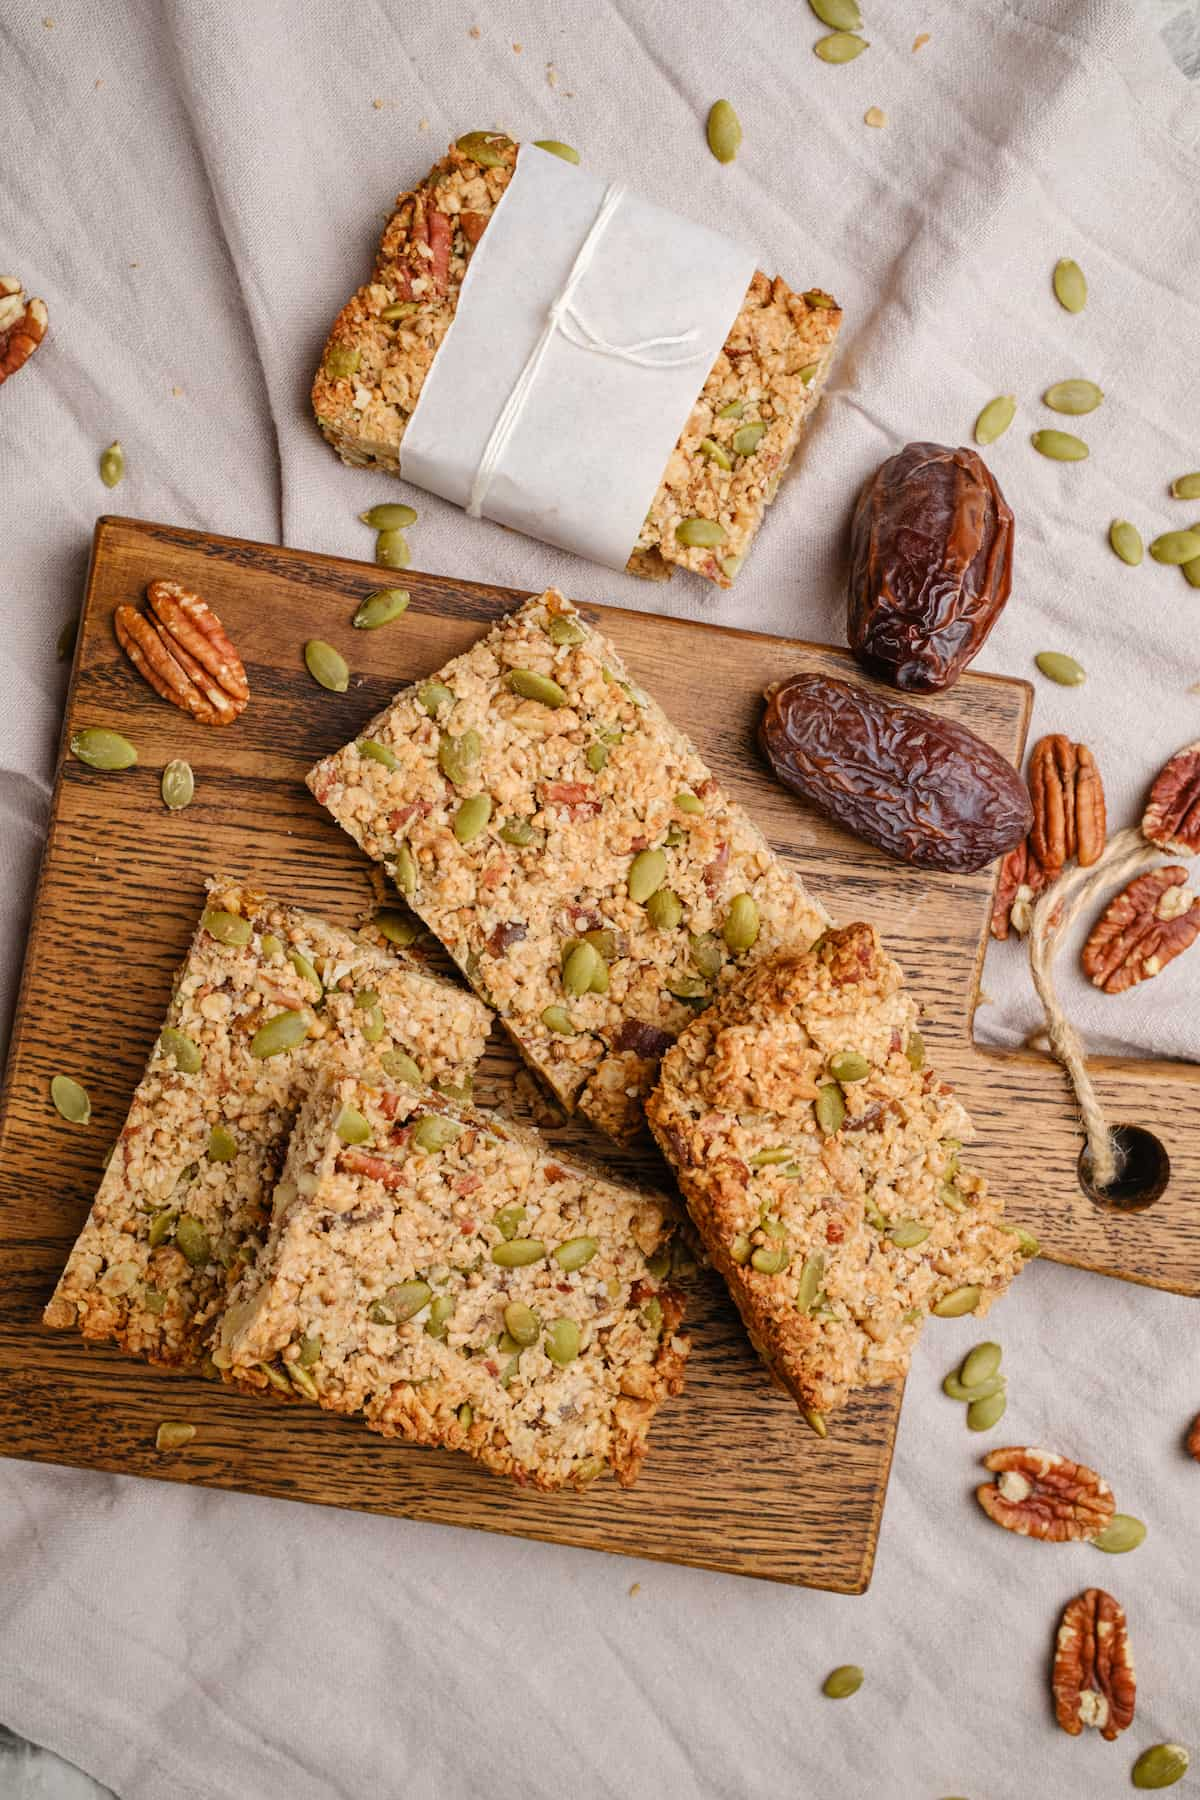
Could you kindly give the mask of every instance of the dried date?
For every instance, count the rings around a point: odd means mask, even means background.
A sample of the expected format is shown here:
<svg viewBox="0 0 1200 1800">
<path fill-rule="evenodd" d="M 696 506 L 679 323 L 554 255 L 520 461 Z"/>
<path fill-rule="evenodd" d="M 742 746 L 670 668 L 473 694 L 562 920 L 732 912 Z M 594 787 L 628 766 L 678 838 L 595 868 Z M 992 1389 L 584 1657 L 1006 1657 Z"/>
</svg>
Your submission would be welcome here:
<svg viewBox="0 0 1200 1800">
<path fill-rule="evenodd" d="M 1013 515 L 990 471 L 973 450 L 914 442 L 883 463 L 859 496 L 852 527 L 847 642 L 864 669 L 893 686 L 909 692 L 938 692 L 949 688 L 981 647 L 1009 597 L 1012 572 Z"/>
<path fill-rule="evenodd" d="M 994 749 L 961 724 L 891 700 L 835 678 L 802 673 L 769 689 L 759 729 L 760 745 L 779 780 L 857 836 L 914 866 L 960 873 L 977 871 L 1021 842 L 1031 826 L 1032 812 L 1028 793 L 1017 772 Z"/>
</svg>

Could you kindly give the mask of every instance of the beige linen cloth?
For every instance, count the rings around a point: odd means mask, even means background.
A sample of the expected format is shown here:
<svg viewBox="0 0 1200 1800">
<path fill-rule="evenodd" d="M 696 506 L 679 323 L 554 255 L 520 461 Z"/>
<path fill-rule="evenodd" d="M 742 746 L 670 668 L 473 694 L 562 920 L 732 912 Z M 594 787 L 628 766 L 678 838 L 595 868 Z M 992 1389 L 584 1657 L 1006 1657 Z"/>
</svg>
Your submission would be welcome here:
<svg viewBox="0 0 1200 1800">
<path fill-rule="evenodd" d="M 828 399 L 734 592 L 722 595 L 683 576 L 659 588 L 599 570 L 418 495 L 412 546 L 419 567 L 834 642 L 841 640 L 847 516 L 863 476 L 908 438 L 966 442 L 979 406 L 1000 391 L 1019 395 L 1017 423 L 987 455 L 1018 517 L 1015 593 L 978 666 L 1036 680 L 1035 734 L 1060 729 L 1096 750 L 1116 825 L 1133 821 L 1147 780 L 1171 750 L 1200 735 L 1200 599 L 1173 570 L 1121 566 L 1104 543 L 1113 516 L 1131 517 L 1147 537 L 1193 518 L 1165 494 L 1170 477 L 1200 465 L 1200 15 L 1183 0 L 876 0 L 867 7 L 870 51 L 842 69 L 813 58 L 820 27 L 800 0 L 547 0 L 340 7 L 317 0 L 16 0 L 0 10 L 0 265 L 48 302 L 50 339 L 0 397 L 0 1019 L 10 1017 L 41 846 L 65 679 L 54 644 L 80 593 L 93 518 L 104 509 L 360 557 L 372 549 L 356 512 L 401 488 L 337 464 L 310 419 L 306 389 L 331 316 L 366 270 L 387 204 L 465 129 L 570 140 L 592 166 L 744 240 L 796 283 L 832 289 L 847 321 Z M 1200 1746 L 1195 1524 L 1200 1481 L 1179 1440 L 1200 1399 L 1194 1303 L 1040 1264 L 987 1323 L 1006 1348 L 1009 1415 L 988 1442 L 1045 1442 L 1101 1468 L 1150 1536 L 1131 1558 L 1020 1542 L 990 1525 L 971 1499 L 981 1446 L 938 1384 L 980 1331 L 968 1318 L 927 1331 L 909 1385 L 872 1592 L 853 1600 L 384 1519 L 64 1470 L 0 1463 L 0 1721 L 75 1761 L 127 1800 L 314 1800 L 371 1795 L 818 1796 L 823 1800 L 1023 1800 L 1121 1791 L 1137 1748 L 1167 1737 Z M 1045 1691 L 1048 1645 L 1063 1602 L 1092 1582 L 1109 1585 L 1127 1605 L 1141 1682 L 1136 1726 L 1117 1746 L 1056 1731 Z M 1064 978 L 1068 1008 L 1094 1047 L 1194 1057 L 1200 1054 L 1200 950 L 1159 981 L 1113 1001 Z M 1092 460 L 1059 466 L 1030 450 L 1046 385 L 1075 374 L 1098 380 L 1108 398 L 1081 426 Z M 980 1029 L 1019 1043 L 1037 1017 L 1019 951 L 990 955 Z M 738 107 L 746 142 L 729 168 L 707 155 L 702 119 L 719 94 Z M 1050 270 L 1059 256 L 1077 257 L 1091 282 L 1088 311 L 1070 317 L 1051 298 Z M 1069 650 L 1088 668 L 1087 685 L 1068 692 L 1033 676 L 1033 653 Z M 845 1660 L 867 1669 L 852 1701 L 823 1700 L 823 1676 Z M 100 449 L 122 440 L 129 474 L 111 498 L 96 476 Z"/>
</svg>

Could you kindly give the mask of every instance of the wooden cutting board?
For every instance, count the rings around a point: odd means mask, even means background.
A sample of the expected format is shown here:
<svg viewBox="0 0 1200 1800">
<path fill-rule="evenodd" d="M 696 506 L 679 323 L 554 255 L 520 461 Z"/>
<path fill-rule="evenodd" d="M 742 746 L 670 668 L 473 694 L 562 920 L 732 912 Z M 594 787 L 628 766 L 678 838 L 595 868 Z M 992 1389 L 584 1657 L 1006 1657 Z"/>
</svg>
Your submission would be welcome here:
<svg viewBox="0 0 1200 1800">
<path fill-rule="evenodd" d="M 43 1329 L 40 1316 L 82 1219 L 166 1006 L 173 972 L 188 944 L 208 871 L 225 870 L 350 926 L 373 905 L 372 869 L 301 785 L 309 765 L 350 738 L 396 689 L 458 653 L 519 596 L 510 591 L 410 572 L 411 610 L 379 633 L 353 633 L 349 619 L 382 574 L 370 565 L 118 519 L 98 522 L 62 741 L 86 724 L 118 727 L 141 753 L 134 771 L 103 776 L 62 755 L 0 1116 L 0 1453 L 340 1505 L 860 1593 L 869 1581 L 901 1398 L 900 1386 L 857 1395 L 821 1442 L 800 1423 L 794 1404 L 768 1382 L 717 1279 L 700 1277 L 689 1307 L 694 1346 L 685 1394 L 662 1410 L 642 1477 L 629 1493 L 600 1482 L 584 1496 L 523 1493 L 456 1456 L 384 1442 L 350 1420 L 254 1400 Z M 1061 1072 L 1042 1058 L 975 1051 L 971 1031 L 993 876 L 944 877 L 900 867 L 827 823 L 772 782 L 752 744 L 763 685 L 799 668 L 859 677 L 845 652 L 597 606 L 597 621 L 782 854 L 838 918 L 875 921 L 927 1005 L 930 1059 L 958 1083 L 981 1131 L 977 1160 L 1050 1257 L 1193 1294 L 1200 1280 L 1200 1068 L 1106 1062 L 1099 1088 L 1114 1117 L 1151 1127 L 1170 1151 L 1172 1177 L 1160 1200 L 1140 1212 L 1098 1206 L 1079 1189 L 1079 1132 Z M 158 576 L 177 579 L 212 602 L 245 658 L 254 697 L 230 730 L 201 728 L 155 697 L 117 650 L 111 614 Z M 1027 683 L 970 674 L 935 704 L 1019 762 L 1032 703 Z M 315 635 L 339 645 L 355 672 L 346 695 L 322 692 L 304 672 L 301 645 Z M 483 1103 L 513 1106 L 517 1059 L 497 1027 L 477 1090 Z M 49 1105 L 48 1082 L 59 1071 L 81 1078 L 93 1099 L 90 1127 L 68 1127 Z M 191 808 L 169 815 L 159 801 L 160 770 L 174 756 L 190 760 L 198 783 Z M 158 1455 L 154 1431 L 164 1417 L 194 1422 L 198 1436 L 183 1454 Z M 650 1150 L 631 1165 L 656 1183 L 669 1178 Z M 597 1142 L 569 1126 L 554 1141 Z"/>
</svg>

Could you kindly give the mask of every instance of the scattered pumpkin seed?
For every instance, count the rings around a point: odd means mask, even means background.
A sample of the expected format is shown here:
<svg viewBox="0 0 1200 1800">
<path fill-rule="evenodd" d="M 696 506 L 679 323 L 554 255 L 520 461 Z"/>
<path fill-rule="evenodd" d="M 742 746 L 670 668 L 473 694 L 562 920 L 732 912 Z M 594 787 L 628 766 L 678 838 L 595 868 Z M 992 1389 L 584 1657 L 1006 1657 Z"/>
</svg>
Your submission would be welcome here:
<svg viewBox="0 0 1200 1800">
<path fill-rule="evenodd" d="M 837 1081 L 843 1084 L 851 1084 L 866 1079 L 870 1072 L 870 1064 L 867 1058 L 858 1052 L 849 1051 L 833 1056 L 828 1065 L 829 1074 Z"/>
<path fill-rule="evenodd" d="M 376 541 L 374 561 L 377 565 L 392 569 L 404 569 L 411 565 L 411 550 L 404 532 L 398 529 L 379 531 Z"/>
<path fill-rule="evenodd" d="M 1093 411 L 1103 402 L 1104 394 L 1097 384 L 1085 379 L 1068 379 L 1054 384 L 1043 393 L 1043 403 L 1052 410 L 1069 415 L 1084 415 Z"/>
<path fill-rule="evenodd" d="M 963 1316 L 974 1311 L 978 1305 L 982 1296 L 982 1289 L 976 1285 L 967 1285 L 953 1290 L 947 1294 L 931 1308 L 933 1315 L 942 1318 Z"/>
<path fill-rule="evenodd" d="M 734 451 L 739 455 L 748 456 L 754 453 L 767 429 L 767 424 L 763 421 L 753 421 L 741 426 L 733 435 L 732 443 Z"/>
<path fill-rule="evenodd" d="M 1176 530 L 1159 535 L 1149 544 L 1149 553 L 1152 559 L 1162 564 L 1179 566 L 1200 558 L 1200 533 L 1193 530 Z"/>
<path fill-rule="evenodd" d="M 311 1022 L 310 1014 L 300 1010 L 288 1010 L 276 1014 L 259 1028 L 250 1042 L 250 1054 L 257 1059 L 267 1059 L 295 1048 L 307 1037 Z"/>
<path fill-rule="evenodd" d="M 1007 1385 L 1006 1378 L 1000 1373 L 970 1386 L 963 1382 L 960 1374 L 956 1371 L 946 1376 L 942 1384 L 943 1392 L 952 1399 L 958 1402 L 968 1404 L 974 1401 L 985 1399 L 996 1393 L 1004 1391 Z"/>
<path fill-rule="evenodd" d="M 1110 526 L 1109 541 L 1114 553 L 1125 563 L 1130 566 L 1138 566 L 1143 560 L 1143 542 L 1140 534 L 1130 522 L 1125 520 L 1114 520 Z"/>
<path fill-rule="evenodd" d="M 550 677 L 525 669 L 512 669 L 507 676 L 505 685 L 513 692 L 524 698 L 540 702 L 548 707 L 556 709 L 566 703 L 567 695 L 561 686 Z"/>
<path fill-rule="evenodd" d="M 814 54 L 821 60 L 829 64 L 840 65 L 848 63 L 853 60 L 869 47 L 869 42 L 856 33 L 849 31 L 839 31 L 818 40 L 814 47 Z"/>
<path fill-rule="evenodd" d="M 988 1380 L 998 1372 L 1002 1358 L 1002 1347 L 994 1341 L 984 1341 L 973 1348 L 963 1360 L 960 1370 L 960 1377 L 964 1386 L 971 1387 Z"/>
<path fill-rule="evenodd" d="M 179 1217 L 174 1236 L 175 1245 L 193 1267 L 202 1267 L 211 1260 L 211 1246 L 208 1233 L 199 1221 L 190 1214 L 184 1213 Z"/>
<path fill-rule="evenodd" d="M 335 345 L 330 348 L 325 358 L 324 367 L 326 375 L 334 380 L 347 379 L 358 370 L 360 359 L 360 350 L 344 345 Z"/>
<path fill-rule="evenodd" d="M 442 682 L 432 680 L 421 684 L 417 691 L 417 701 L 430 717 L 435 716 L 443 705 L 452 705 L 455 698 L 452 690 Z"/>
<path fill-rule="evenodd" d="M 742 140 L 742 129 L 737 115 L 729 100 L 719 99 L 712 105 L 707 118 L 706 135 L 709 148 L 714 158 L 724 165 L 735 159 Z"/>
<path fill-rule="evenodd" d="M 871 128 L 881 129 L 887 125 L 887 116 L 883 109 L 878 106 L 872 105 L 864 114 L 864 123 Z"/>
<path fill-rule="evenodd" d="M 163 1421 L 157 1428 L 155 1446 L 158 1451 L 169 1451 L 183 1448 L 196 1437 L 196 1426 L 183 1422 Z"/>
<path fill-rule="evenodd" d="M 1089 1540 L 1093 1547 L 1111 1554 L 1127 1553 L 1139 1547 L 1146 1537 L 1147 1528 L 1142 1521 L 1133 1516 L 1115 1512 L 1105 1529 Z"/>
<path fill-rule="evenodd" d="M 409 592 L 398 588 L 379 589 L 365 597 L 358 607 L 352 619 L 353 628 L 361 630 L 375 630 L 393 621 L 406 611 L 410 603 Z"/>
<path fill-rule="evenodd" d="M 918 1221 L 903 1218 L 887 1229 L 886 1236 L 899 1248 L 910 1248 L 918 1246 L 930 1235 L 930 1227 Z"/>
<path fill-rule="evenodd" d="M 809 0 L 810 9 L 819 21 L 832 31 L 859 31 L 862 25 L 862 17 L 858 0 Z"/>
<path fill-rule="evenodd" d="M 491 1252 L 491 1261 L 500 1267 L 513 1268 L 530 1266 L 545 1259 L 547 1253 L 545 1244 L 540 1240 L 515 1237 L 495 1245 Z"/>
<path fill-rule="evenodd" d="M 1082 684 L 1086 678 L 1086 672 L 1074 658 L 1064 653 L 1054 652 L 1042 652 L 1035 656 L 1035 664 L 1045 676 L 1060 685 L 1073 686 Z"/>
<path fill-rule="evenodd" d="M 827 1697 L 838 1699 L 849 1697 L 858 1691 L 862 1684 L 864 1677 L 863 1669 L 855 1665 L 842 1665 L 832 1671 L 823 1684 L 822 1691 Z"/>
<path fill-rule="evenodd" d="M 512 147 L 512 140 L 500 132 L 475 131 L 464 135 L 456 141 L 456 147 L 465 155 L 480 166 L 487 168 L 502 166 L 505 160 L 502 150 Z"/>
<path fill-rule="evenodd" d="M 97 770 L 108 772 L 124 770 L 136 764 L 138 759 L 135 747 L 120 734 L 107 728 L 87 727 L 72 736 L 69 743 L 70 752 L 76 759 Z"/>
<path fill-rule="evenodd" d="M 1086 305 L 1088 295 L 1086 279 L 1080 266 L 1071 259 L 1063 258 L 1056 263 L 1053 273 L 1053 288 L 1057 299 L 1064 309 L 1072 313 L 1081 312 Z"/>
<path fill-rule="evenodd" d="M 357 1145 L 367 1142 L 372 1136 L 371 1126 L 363 1114 L 353 1107 L 347 1105 L 342 1107 L 335 1122 L 334 1129 L 337 1136 L 347 1145 Z"/>
<path fill-rule="evenodd" d="M 379 319 L 388 322 L 393 322 L 410 316 L 418 310 L 418 303 L 413 301 L 403 301 L 390 304 L 379 313 Z"/>
<path fill-rule="evenodd" d="M 760 927 L 759 910 L 753 897 L 747 893 L 740 893 L 731 899 L 722 927 L 722 936 L 726 945 L 736 955 L 751 948 L 758 938 Z"/>
<path fill-rule="evenodd" d="M 985 405 L 976 419 L 974 433 L 976 443 L 982 446 L 990 445 L 1007 431 L 1015 416 L 1016 400 L 1014 395 L 1000 395 Z"/>
<path fill-rule="evenodd" d="M 682 920 L 683 908 L 680 898 L 673 890 L 667 887 L 661 887 L 654 892 L 646 903 L 646 914 L 651 924 L 660 930 L 669 931 L 676 929 Z"/>
<path fill-rule="evenodd" d="M 1005 1413 L 1007 1404 L 1006 1388 L 1002 1387 L 989 1395 L 975 1398 L 970 1401 L 967 1408 L 967 1425 L 971 1431 L 985 1431 L 994 1427 Z"/>
<path fill-rule="evenodd" d="M 207 909 L 202 916 L 202 926 L 214 939 L 230 947 L 244 947 L 250 943 L 253 935 L 252 922 L 238 914 L 222 909 Z"/>
<path fill-rule="evenodd" d="M 1188 1750 L 1182 1745 L 1165 1743 L 1151 1747 L 1142 1753 L 1133 1766 L 1131 1777 L 1133 1787 L 1143 1790 L 1158 1790 L 1173 1785 L 1181 1779 L 1189 1767 L 1190 1757 Z"/>
<path fill-rule="evenodd" d="M 493 803 L 489 794 L 478 793 L 463 800 L 455 813 L 453 829 L 456 840 L 464 845 L 473 841 L 486 829 L 492 815 Z"/>
<path fill-rule="evenodd" d="M 56 658 L 60 663 L 73 657 L 79 629 L 80 617 L 78 613 L 69 618 L 63 626 L 56 643 Z"/>
<path fill-rule="evenodd" d="M 680 522 L 676 528 L 675 535 L 678 542 L 687 547 L 715 547 L 726 539 L 726 531 L 719 522 L 700 517 L 691 517 Z"/>
<path fill-rule="evenodd" d="M 1182 565 L 1182 571 L 1189 584 L 1194 588 L 1200 588 L 1200 557 Z"/>
<path fill-rule="evenodd" d="M 631 863 L 627 878 L 627 893 L 635 903 L 645 905 L 661 885 L 666 873 L 667 859 L 664 851 L 660 849 L 646 849 L 635 855 Z"/>
<path fill-rule="evenodd" d="M 809 1407 L 801 1408 L 803 1418 L 819 1438 L 827 1438 L 828 1432 L 825 1416 L 819 1410 Z"/>
<path fill-rule="evenodd" d="M 1064 462 L 1082 461 L 1089 456 L 1088 446 L 1079 438 L 1071 434 L 1054 429 L 1041 429 L 1031 434 L 1031 443 L 1038 452 L 1049 459 Z"/>
<path fill-rule="evenodd" d="M 733 460 L 727 451 L 713 439 L 706 437 L 701 440 L 698 448 L 701 455 L 726 471 L 733 470 Z"/>
<path fill-rule="evenodd" d="M 102 452 L 99 461 L 99 471 L 102 482 L 109 489 L 115 488 L 122 479 L 125 469 L 125 461 L 123 449 L 119 441 L 115 441 Z"/>
<path fill-rule="evenodd" d="M 236 1157 L 238 1150 L 237 1138 L 224 1124 L 216 1124 L 211 1128 L 206 1151 L 208 1161 L 218 1163 L 228 1163 Z"/>
<path fill-rule="evenodd" d="M 1178 499 L 1200 499 L 1200 470 L 1175 478 L 1171 484 L 1170 491 L 1171 496 Z"/>
<path fill-rule="evenodd" d="M 416 510 L 407 504 L 394 502 L 377 504 L 357 516 L 366 525 L 377 531 L 404 529 L 415 523 L 418 516 Z"/>
<path fill-rule="evenodd" d="M 565 161 L 575 165 L 579 164 L 581 159 L 578 151 L 568 144 L 557 140 L 534 140 L 534 146 Z"/>
<path fill-rule="evenodd" d="M 344 659 L 337 650 L 322 640 L 313 639 L 305 643 L 304 650 L 304 659 L 310 675 L 324 689 L 335 692 L 345 692 L 349 684 L 349 669 Z"/>
<path fill-rule="evenodd" d="M 456 737 L 444 733 L 439 742 L 438 763 L 442 773 L 456 786 L 463 785 L 472 779 L 482 754 L 482 744 L 479 734 L 472 727 Z"/>
<path fill-rule="evenodd" d="M 91 1113 L 90 1099 L 84 1087 L 72 1078 L 64 1075 L 55 1075 L 50 1082 L 50 1094 L 54 1107 L 62 1118 L 68 1123 L 84 1125 L 90 1121 Z"/>
<path fill-rule="evenodd" d="M 190 804 L 194 795 L 194 778 L 192 769 L 185 759 L 174 759 L 165 766 L 161 779 L 160 790 L 164 805 L 170 811 L 182 810 Z"/>
<path fill-rule="evenodd" d="M 428 1153 L 437 1153 L 452 1144 L 461 1134 L 463 1127 L 459 1122 L 440 1114 L 429 1113 L 423 1115 L 412 1130 L 410 1142 L 417 1148 Z"/>
<path fill-rule="evenodd" d="M 818 1295 L 825 1272 L 825 1259 L 822 1253 L 814 1253 L 806 1257 L 800 1277 L 795 1305 L 798 1312 L 805 1313 L 810 1311 Z"/>
<path fill-rule="evenodd" d="M 905 1052 L 906 1058 L 914 1072 L 918 1072 L 924 1067 L 925 1059 L 925 1046 L 923 1038 L 919 1031 L 913 1031 L 909 1037 Z"/>
<path fill-rule="evenodd" d="M 814 1104 L 815 1114 L 819 1128 L 825 1136 L 832 1136 L 840 1129 L 844 1121 L 846 1108 L 841 1088 L 837 1083 L 828 1083 L 821 1086 Z"/>
</svg>

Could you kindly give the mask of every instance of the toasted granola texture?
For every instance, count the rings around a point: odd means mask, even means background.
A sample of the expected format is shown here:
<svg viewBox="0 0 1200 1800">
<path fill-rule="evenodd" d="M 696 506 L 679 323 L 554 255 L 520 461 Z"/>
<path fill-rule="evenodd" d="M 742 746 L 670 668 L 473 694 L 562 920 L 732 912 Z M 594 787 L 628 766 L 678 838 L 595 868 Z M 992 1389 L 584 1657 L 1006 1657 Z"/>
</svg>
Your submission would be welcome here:
<svg viewBox="0 0 1200 1800">
<path fill-rule="evenodd" d="M 1001 1204 L 959 1160 L 960 1145 L 971 1135 L 970 1120 L 951 1090 L 925 1066 L 916 1003 L 869 925 L 853 924 L 831 931 L 809 951 L 783 953 L 760 963 L 689 1027 L 663 1061 L 660 1084 L 646 1106 L 651 1129 L 671 1163 L 709 1256 L 724 1276 L 758 1351 L 801 1406 L 825 1414 L 842 1405 L 851 1390 L 902 1377 L 925 1318 L 939 1304 L 982 1315 L 1015 1275 L 1033 1242 L 1003 1223 Z M 851 1053 L 863 1061 L 839 1065 L 846 1079 L 835 1081 L 830 1063 Z"/>
<path fill-rule="evenodd" d="M 683 1297 L 666 1279 L 673 1223 L 668 1202 L 617 1182 L 587 1164 L 551 1153 L 531 1131 L 416 1090 L 329 1069 L 315 1086 L 293 1133 L 266 1249 L 232 1293 L 214 1360 L 233 1379 L 283 1387 L 336 1413 L 359 1414 L 382 1435 L 467 1451 L 490 1469 L 540 1489 L 581 1487 L 608 1470 L 626 1487 L 636 1478 L 656 1409 L 681 1387 L 688 1343 L 680 1331 Z"/>
<path fill-rule="evenodd" d="M 817 289 L 798 295 L 782 280 L 757 272 L 675 448 L 629 560 L 630 572 L 652 579 L 667 579 L 679 565 L 723 587 L 730 587 L 816 405 L 830 365 L 843 314 L 830 296 Z M 344 462 L 398 471 L 402 438 L 434 358 L 452 322 L 469 260 L 515 169 L 518 145 L 495 139 L 496 167 L 481 167 L 454 145 L 416 189 L 400 195 L 381 241 L 371 281 L 357 291 L 336 318 L 313 383 L 312 402 L 319 427 Z M 682 520 L 699 517 L 719 522 L 726 536 L 716 549 L 680 544 L 675 531 Z M 766 427 L 747 454 L 734 447 L 739 430 L 758 421 Z"/>
<path fill-rule="evenodd" d="M 729 801 L 690 743 L 629 679 L 616 650 L 554 589 L 520 607 L 430 680 L 402 693 L 354 742 L 313 768 L 309 788 L 367 853 L 383 863 L 559 1100 L 622 1142 L 643 1128 L 642 1105 L 665 1049 L 745 962 L 785 946 L 808 945 L 829 923 L 824 912 L 782 865 L 747 816 Z M 724 940 L 738 896 L 752 900 L 756 934 L 750 948 L 734 952 Z M 634 860 L 647 851 L 659 852 L 655 901 L 629 893 Z M 589 990 L 578 992 L 565 963 L 585 938 L 598 952 Z M 461 807 L 478 795 L 491 802 L 486 823 L 464 843 L 455 831 Z M 550 703 L 517 691 L 530 675 L 551 682 Z M 362 737 L 391 750 L 395 769 L 360 754 Z"/>
<path fill-rule="evenodd" d="M 468 1087 L 489 1031 L 490 1015 L 474 997 L 316 917 L 282 906 L 230 879 L 210 880 L 207 904 L 175 984 L 171 1003 L 89 1214 L 45 1313 L 46 1324 L 117 1344 L 156 1362 L 186 1367 L 202 1361 L 215 1313 L 262 1239 L 290 1128 L 316 1071 L 330 1053 L 385 1064 L 395 1052 L 413 1059 L 427 1080 Z M 284 1014 L 295 1014 L 303 1039 L 290 1049 L 263 1056 L 259 1028 Z"/>
</svg>

